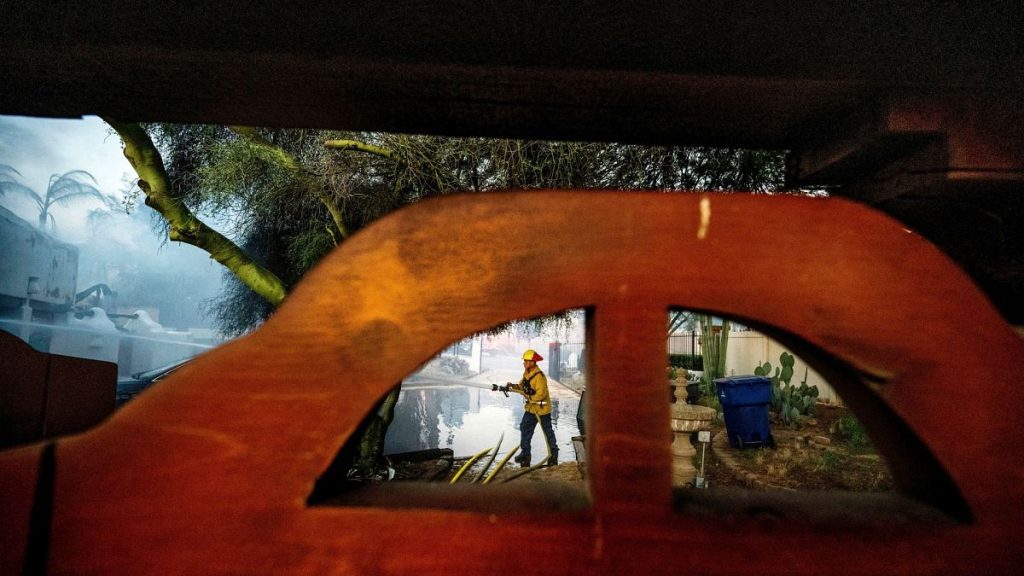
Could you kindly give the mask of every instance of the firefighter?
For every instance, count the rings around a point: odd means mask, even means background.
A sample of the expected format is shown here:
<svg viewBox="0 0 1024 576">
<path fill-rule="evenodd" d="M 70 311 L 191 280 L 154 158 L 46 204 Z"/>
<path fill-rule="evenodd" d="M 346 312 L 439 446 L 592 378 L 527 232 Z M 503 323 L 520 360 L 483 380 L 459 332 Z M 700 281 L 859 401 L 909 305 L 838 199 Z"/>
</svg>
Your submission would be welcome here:
<svg viewBox="0 0 1024 576">
<path fill-rule="evenodd" d="M 521 438 L 521 454 L 515 457 L 515 461 L 524 467 L 529 467 L 531 456 L 531 441 L 537 424 L 540 423 L 550 454 L 547 465 L 557 465 L 558 448 L 551 420 L 552 406 L 546 377 L 536 363 L 544 359 L 534 350 L 528 348 L 523 355 L 524 373 L 520 383 L 507 383 L 507 390 L 519 392 L 525 399 L 525 411 L 520 424 Z"/>
</svg>

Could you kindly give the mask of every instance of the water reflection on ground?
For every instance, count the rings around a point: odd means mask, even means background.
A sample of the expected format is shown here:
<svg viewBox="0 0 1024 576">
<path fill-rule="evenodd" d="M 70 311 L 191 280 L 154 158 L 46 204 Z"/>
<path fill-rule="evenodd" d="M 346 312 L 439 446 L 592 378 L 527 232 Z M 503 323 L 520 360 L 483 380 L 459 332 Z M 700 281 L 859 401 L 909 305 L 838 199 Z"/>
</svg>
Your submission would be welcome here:
<svg viewBox="0 0 1024 576">
<path fill-rule="evenodd" d="M 385 443 L 385 454 L 436 448 L 451 448 L 456 457 L 468 456 L 495 445 L 503 432 L 504 436 L 500 453 L 504 454 L 520 442 L 519 424 L 524 412 L 522 397 L 514 394 L 507 398 L 501 393 L 468 385 L 426 381 L 404 384 Z M 579 435 L 576 417 L 580 399 L 576 393 L 551 380 L 550 385 L 553 409 L 552 421 L 560 451 L 560 460 L 573 459 L 572 437 Z M 538 425 L 532 441 L 532 454 L 535 462 L 547 455 L 543 433 Z"/>
</svg>

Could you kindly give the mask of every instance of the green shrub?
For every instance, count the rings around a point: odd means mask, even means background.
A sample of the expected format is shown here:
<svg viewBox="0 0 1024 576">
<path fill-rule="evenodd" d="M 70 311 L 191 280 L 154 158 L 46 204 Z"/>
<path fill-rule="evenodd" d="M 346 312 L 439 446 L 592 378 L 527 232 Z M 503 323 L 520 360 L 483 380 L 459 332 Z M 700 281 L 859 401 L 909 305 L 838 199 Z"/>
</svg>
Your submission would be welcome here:
<svg viewBox="0 0 1024 576">
<path fill-rule="evenodd" d="M 714 383 L 703 380 L 700 383 L 700 394 L 697 404 L 714 409 L 716 413 L 716 421 L 717 419 L 717 414 L 721 413 L 722 409 Z"/>
<path fill-rule="evenodd" d="M 832 450 L 826 449 L 821 454 L 821 459 L 817 467 L 819 470 L 829 474 L 836 474 L 840 472 L 846 464 L 849 458 Z"/>
<path fill-rule="evenodd" d="M 872 446 L 869 438 L 857 419 L 851 414 L 847 413 L 840 418 L 836 424 L 836 435 L 852 448 L 867 448 Z"/>
<path fill-rule="evenodd" d="M 719 400 L 716 394 L 702 394 L 696 404 L 704 406 L 714 409 L 717 414 L 721 412 L 722 408 Z"/>
<path fill-rule="evenodd" d="M 703 359 L 701 355 L 681 354 L 669 354 L 669 366 L 691 370 L 703 371 Z"/>
</svg>

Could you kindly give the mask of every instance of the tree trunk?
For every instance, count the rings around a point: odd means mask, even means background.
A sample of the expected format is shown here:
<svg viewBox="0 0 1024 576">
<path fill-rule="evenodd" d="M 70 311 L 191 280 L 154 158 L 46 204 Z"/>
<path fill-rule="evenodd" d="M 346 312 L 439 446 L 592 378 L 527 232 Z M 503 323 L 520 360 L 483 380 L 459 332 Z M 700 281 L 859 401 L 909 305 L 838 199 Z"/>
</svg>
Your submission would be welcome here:
<svg viewBox="0 0 1024 576">
<path fill-rule="evenodd" d="M 376 476 L 383 460 L 384 444 L 387 430 L 393 419 L 395 409 L 401 389 L 401 384 L 397 384 L 384 398 L 375 413 L 370 415 L 364 422 L 358 434 L 358 450 L 354 461 L 351 467 L 357 475 L 368 478 Z"/>
<path fill-rule="evenodd" d="M 237 245 L 198 219 L 178 198 L 174 197 L 160 154 L 147 133 L 139 124 L 121 122 L 104 118 L 106 122 L 121 136 L 124 146 L 124 154 L 139 177 L 138 185 L 146 197 L 145 204 L 158 211 L 169 224 L 168 239 L 191 244 L 209 253 L 211 257 L 226 267 L 248 287 L 276 307 L 282 302 L 286 294 L 286 289 L 282 281 L 273 273 L 257 263 Z"/>
</svg>

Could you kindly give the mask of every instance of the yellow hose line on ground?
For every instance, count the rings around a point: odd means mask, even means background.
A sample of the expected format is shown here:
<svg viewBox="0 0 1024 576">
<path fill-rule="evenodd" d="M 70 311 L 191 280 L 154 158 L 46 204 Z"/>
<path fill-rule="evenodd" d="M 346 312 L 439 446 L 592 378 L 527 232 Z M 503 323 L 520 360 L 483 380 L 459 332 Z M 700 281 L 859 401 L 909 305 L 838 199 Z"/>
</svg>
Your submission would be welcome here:
<svg viewBox="0 0 1024 576">
<path fill-rule="evenodd" d="M 544 429 L 544 424 L 541 423 L 541 414 L 534 414 L 537 418 L 537 426 L 541 429 L 541 433 L 544 437 L 544 447 L 548 449 L 548 457 L 543 460 L 542 464 L 547 464 L 551 457 L 551 440 L 548 435 Z M 551 402 L 550 400 L 547 402 Z"/>
<path fill-rule="evenodd" d="M 505 465 L 510 458 L 519 450 L 520 446 L 517 445 L 501 460 L 496 468 L 487 477 L 482 484 L 488 484 L 495 476 Z"/>
<path fill-rule="evenodd" d="M 503 441 L 504 433 L 502 432 L 500 436 L 497 445 L 493 448 L 493 452 L 490 457 L 490 458 L 479 473 L 473 480 L 472 483 L 476 483 L 480 481 L 484 476 L 491 465 L 494 461 L 499 451 L 501 445 Z"/>
<path fill-rule="evenodd" d="M 460 469 L 450 482 L 450 484 L 455 484 L 465 471 L 478 459 L 489 452 L 490 452 L 491 448 L 486 448 L 471 457 Z"/>
</svg>

